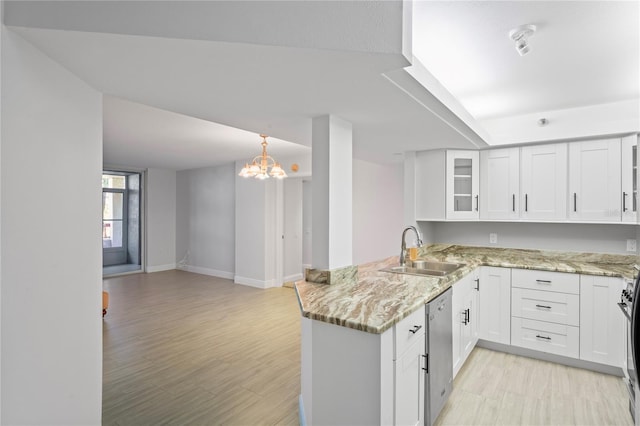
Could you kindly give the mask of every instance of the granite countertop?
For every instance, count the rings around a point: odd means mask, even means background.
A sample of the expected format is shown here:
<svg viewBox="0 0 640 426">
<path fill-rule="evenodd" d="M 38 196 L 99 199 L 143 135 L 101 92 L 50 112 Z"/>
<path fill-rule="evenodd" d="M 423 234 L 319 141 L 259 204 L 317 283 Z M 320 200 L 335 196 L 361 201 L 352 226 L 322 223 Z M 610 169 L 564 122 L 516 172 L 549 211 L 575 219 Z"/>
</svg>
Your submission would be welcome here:
<svg viewBox="0 0 640 426">
<path fill-rule="evenodd" d="M 379 270 L 399 263 L 397 256 L 358 266 L 356 278 L 350 282 L 329 285 L 302 281 L 296 283 L 295 287 L 302 315 L 308 318 L 377 334 L 383 332 L 440 294 L 479 266 L 490 266 L 551 271 L 592 275 L 633 278 L 634 274 L 633 266 L 638 260 L 637 256 L 605 254 L 462 246 L 456 245 L 433 244 L 419 249 L 418 257 L 422 259 L 461 263 L 466 265 L 445 277 L 418 276 L 385 272 Z"/>
</svg>

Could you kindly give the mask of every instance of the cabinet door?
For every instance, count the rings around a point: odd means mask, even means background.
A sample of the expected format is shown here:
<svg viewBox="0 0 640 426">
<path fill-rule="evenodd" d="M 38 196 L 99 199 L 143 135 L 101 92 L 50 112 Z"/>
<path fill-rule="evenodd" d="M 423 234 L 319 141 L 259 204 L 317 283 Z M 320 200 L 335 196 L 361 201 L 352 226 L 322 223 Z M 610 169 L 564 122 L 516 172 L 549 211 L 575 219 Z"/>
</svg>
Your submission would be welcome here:
<svg viewBox="0 0 640 426">
<path fill-rule="evenodd" d="M 466 305 L 467 297 L 470 289 L 468 277 L 464 277 L 453 285 L 452 292 L 452 353 L 453 375 L 454 379 L 464 362 L 464 348 L 465 344 L 463 340 L 463 336 L 467 329 L 466 310 Z"/>
<path fill-rule="evenodd" d="M 424 404 L 425 398 L 424 387 L 425 373 L 423 369 L 424 361 L 425 343 L 423 334 L 420 342 L 414 342 L 401 357 L 395 361 L 395 411 L 394 416 L 396 425 L 422 425 L 424 422 Z"/>
<path fill-rule="evenodd" d="M 581 275 L 580 314 L 580 359 L 620 367 L 623 355 L 621 354 L 625 339 L 624 324 L 626 320 L 617 305 L 624 282 L 621 278 Z"/>
<path fill-rule="evenodd" d="M 620 139 L 608 139 L 573 143 L 569 144 L 569 216 L 570 220 L 589 221 L 621 221 L 621 168 Z"/>
<path fill-rule="evenodd" d="M 452 304 L 452 339 L 453 361 L 453 376 L 455 377 L 470 353 L 476 345 L 478 338 L 478 292 L 475 288 L 478 269 L 460 280 L 453 285 Z"/>
<path fill-rule="evenodd" d="M 479 172 L 478 167 L 479 159 L 479 155 L 477 151 L 446 151 L 447 164 L 446 169 L 446 203 L 447 219 L 479 219 Z"/>
<path fill-rule="evenodd" d="M 566 220 L 567 182 L 567 144 L 549 144 L 551 145 L 530 146 L 521 148 L 521 192 L 520 196 L 521 208 L 521 218 L 532 220 Z"/>
<path fill-rule="evenodd" d="M 472 289 L 468 294 L 466 303 L 467 315 L 467 323 L 465 326 L 465 330 L 463 334 L 463 359 L 462 363 L 464 363 L 477 343 L 478 339 L 478 315 L 479 311 L 478 306 L 478 291 Z M 472 282 L 475 284 L 476 280 L 472 278 Z"/>
<path fill-rule="evenodd" d="M 480 151 L 480 219 L 519 219 L 519 168 L 520 163 L 519 148 L 509 148 Z"/>
<path fill-rule="evenodd" d="M 491 267 L 481 267 L 479 299 L 479 338 L 490 341 L 509 345 L 511 336 L 511 269 L 507 268 Z"/>
<path fill-rule="evenodd" d="M 638 150 L 637 152 L 638 139 L 638 135 L 631 135 L 621 139 L 621 160 L 622 210 L 622 222 L 637 223 L 638 179 L 637 169 L 638 159 Z"/>
</svg>

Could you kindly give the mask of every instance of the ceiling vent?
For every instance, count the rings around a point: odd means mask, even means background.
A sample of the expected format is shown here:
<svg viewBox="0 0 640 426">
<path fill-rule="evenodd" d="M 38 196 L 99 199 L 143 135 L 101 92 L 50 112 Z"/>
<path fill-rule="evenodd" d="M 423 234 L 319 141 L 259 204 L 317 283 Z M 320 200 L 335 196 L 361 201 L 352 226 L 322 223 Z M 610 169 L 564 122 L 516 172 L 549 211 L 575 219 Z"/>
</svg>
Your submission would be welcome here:
<svg viewBox="0 0 640 426">
<path fill-rule="evenodd" d="M 530 48 L 528 43 L 528 39 L 536 30 L 536 26 L 531 24 L 519 26 L 513 29 L 509 32 L 509 36 L 515 43 L 515 47 L 520 56 L 523 56 L 529 52 Z"/>
</svg>

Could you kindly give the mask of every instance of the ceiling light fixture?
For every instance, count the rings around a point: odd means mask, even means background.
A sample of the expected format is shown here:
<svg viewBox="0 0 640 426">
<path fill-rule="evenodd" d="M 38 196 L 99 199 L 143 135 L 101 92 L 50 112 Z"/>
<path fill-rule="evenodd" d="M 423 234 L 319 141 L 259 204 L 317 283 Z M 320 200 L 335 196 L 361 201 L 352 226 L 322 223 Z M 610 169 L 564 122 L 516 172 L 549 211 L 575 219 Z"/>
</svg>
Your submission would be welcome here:
<svg viewBox="0 0 640 426">
<path fill-rule="evenodd" d="M 520 56 L 523 56 L 529 52 L 530 48 L 528 42 L 528 38 L 535 33 L 536 29 L 536 25 L 528 24 L 519 26 L 513 29 L 509 32 L 509 36 L 515 43 L 515 47 Z"/>
<path fill-rule="evenodd" d="M 282 168 L 279 163 L 274 160 L 271 156 L 267 155 L 267 143 L 266 138 L 269 136 L 262 134 L 259 135 L 263 138 L 262 144 L 262 154 L 256 157 L 252 160 L 251 165 L 247 162 L 238 175 L 244 177 L 253 177 L 262 180 L 269 178 L 269 176 L 281 179 L 288 177 Z"/>
</svg>

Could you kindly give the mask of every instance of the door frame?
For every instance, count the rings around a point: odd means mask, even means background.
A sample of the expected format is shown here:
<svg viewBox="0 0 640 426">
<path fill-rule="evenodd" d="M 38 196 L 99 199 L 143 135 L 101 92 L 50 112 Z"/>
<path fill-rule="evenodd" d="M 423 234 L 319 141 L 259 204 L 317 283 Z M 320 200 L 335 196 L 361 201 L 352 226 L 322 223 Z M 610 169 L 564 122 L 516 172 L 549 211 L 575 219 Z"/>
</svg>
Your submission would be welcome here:
<svg viewBox="0 0 640 426">
<path fill-rule="evenodd" d="M 103 165 L 102 174 L 108 174 L 109 172 L 127 174 L 136 174 L 140 175 L 140 190 L 141 192 L 139 202 L 140 210 L 139 214 L 140 228 L 140 269 L 129 273 L 138 273 L 147 271 L 147 260 L 146 256 L 147 250 L 147 233 L 146 229 L 147 217 L 147 169 L 134 168 L 130 168 L 108 165 Z"/>
</svg>

